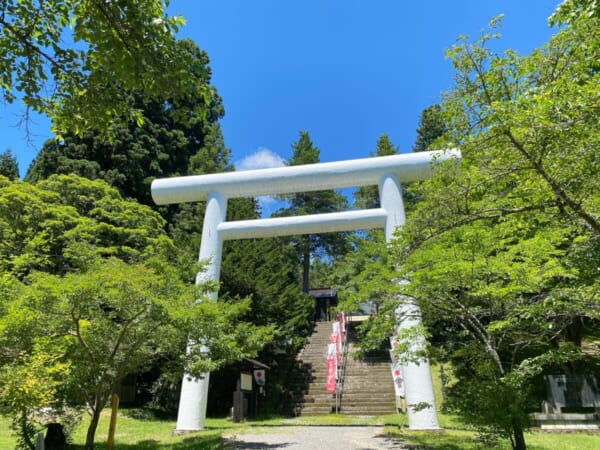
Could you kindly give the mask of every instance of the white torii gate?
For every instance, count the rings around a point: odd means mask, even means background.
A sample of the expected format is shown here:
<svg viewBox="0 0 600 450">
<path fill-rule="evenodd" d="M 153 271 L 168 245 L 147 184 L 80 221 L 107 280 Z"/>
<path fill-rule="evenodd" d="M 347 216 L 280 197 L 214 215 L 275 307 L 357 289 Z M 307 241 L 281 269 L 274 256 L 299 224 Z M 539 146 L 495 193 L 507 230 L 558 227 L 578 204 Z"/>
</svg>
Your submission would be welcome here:
<svg viewBox="0 0 600 450">
<path fill-rule="evenodd" d="M 207 201 L 198 260 L 209 261 L 205 271 L 198 274 L 197 283 L 207 280 L 219 281 L 223 240 L 320 233 L 361 229 L 384 228 L 387 243 L 392 240 L 395 229 L 406 222 L 400 183 L 426 179 L 432 175 L 432 161 L 461 157 L 456 149 L 443 152 L 425 152 L 278 168 L 170 178 L 154 180 L 151 188 L 153 200 L 159 205 L 199 201 Z M 379 185 L 381 208 L 303 216 L 226 222 L 227 199 L 231 198 L 246 197 L 364 186 Z M 432 380 L 428 360 L 418 363 L 410 363 L 402 367 L 410 429 L 438 429 Z M 176 432 L 196 431 L 204 428 L 208 393 L 209 373 L 205 373 L 201 379 L 190 379 L 187 374 L 183 377 Z M 420 310 L 415 303 L 402 306 L 399 330 L 421 325 Z M 208 296 L 215 300 L 218 292 L 211 292 Z M 423 343 L 417 342 L 412 345 L 417 350 Z"/>
</svg>

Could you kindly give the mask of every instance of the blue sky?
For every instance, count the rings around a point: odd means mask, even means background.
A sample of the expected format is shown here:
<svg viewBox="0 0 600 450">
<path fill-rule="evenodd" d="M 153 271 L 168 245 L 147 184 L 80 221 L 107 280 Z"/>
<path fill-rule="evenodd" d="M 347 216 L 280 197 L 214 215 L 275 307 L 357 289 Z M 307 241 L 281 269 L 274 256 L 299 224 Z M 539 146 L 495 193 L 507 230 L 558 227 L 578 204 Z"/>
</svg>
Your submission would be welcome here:
<svg viewBox="0 0 600 450">
<path fill-rule="evenodd" d="M 321 162 L 368 157 L 381 133 L 387 133 L 400 152 L 411 152 L 420 113 L 426 107 L 439 100 L 441 92 L 451 87 L 453 74 L 450 62 L 444 59 L 444 50 L 452 45 L 461 33 L 476 38 L 492 17 L 503 13 L 502 39 L 496 44 L 498 49 L 511 48 L 525 54 L 547 41 L 554 31 L 547 26 L 546 20 L 559 2 L 555 0 L 423 0 L 417 2 L 397 0 L 186 0 L 171 0 L 170 14 L 180 13 L 188 20 L 179 37 L 193 38 L 210 56 L 214 83 L 223 99 L 226 115 L 221 123 L 226 145 L 232 149 L 232 159 L 238 167 L 261 167 L 277 165 L 291 156 L 291 144 L 297 140 L 300 129 L 308 131 L 314 143 L 321 151 Z M 25 129 L 14 127 L 19 119 L 20 108 L 0 106 L 1 150 L 9 148 L 17 155 L 22 176 L 46 137 L 50 137 L 48 121 L 41 117 L 34 118 L 30 126 L 31 140 L 27 143 Z"/>
</svg>

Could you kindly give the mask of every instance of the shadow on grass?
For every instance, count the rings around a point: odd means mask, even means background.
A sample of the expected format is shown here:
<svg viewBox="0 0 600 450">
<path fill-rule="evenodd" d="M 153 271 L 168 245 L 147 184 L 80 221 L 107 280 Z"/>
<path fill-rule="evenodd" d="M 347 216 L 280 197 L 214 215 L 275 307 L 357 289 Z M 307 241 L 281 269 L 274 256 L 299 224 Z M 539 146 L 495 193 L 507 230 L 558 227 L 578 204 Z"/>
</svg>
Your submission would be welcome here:
<svg viewBox="0 0 600 450">
<path fill-rule="evenodd" d="M 233 450 L 238 449 L 242 449 L 246 450 L 253 449 L 278 449 L 287 447 L 293 444 L 285 443 L 279 443 L 271 444 L 264 442 L 239 442 L 235 440 L 230 440 L 226 439 L 224 448 Z"/>
<path fill-rule="evenodd" d="M 176 416 L 172 413 L 166 412 L 159 410 L 147 408 L 120 408 L 119 413 L 126 417 L 142 421 L 172 421 L 176 420 Z"/>
<path fill-rule="evenodd" d="M 165 450 L 169 449 L 176 450 L 221 450 L 225 448 L 222 437 L 218 435 L 213 435 L 209 436 L 192 436 L 177 442 L 161 442 L 154 440 L 148 440 L 140 441 L 134 444 L 130 444 L 120 443 L 116 444 L 116 448 L 120 450 Z M 97 442 L 94 449 L 106 449 L 106 442 Z M 68 447 L 71 450 L 82 450 L 86 447 L 82 445 L 72 445 Z"/>
<path fill-rule="evenodd" d="M 434 432 L 426 432 L 408 431 L 406 432 L 393 432 L 388 435 L 406 442 L 406 447 L 412 449 L 443 450 L 483 450 L 502 449 L 506 447 L 487 444 L 487 445 L 465 432 L 451 432 L 446 431 Z"/>
</svg>

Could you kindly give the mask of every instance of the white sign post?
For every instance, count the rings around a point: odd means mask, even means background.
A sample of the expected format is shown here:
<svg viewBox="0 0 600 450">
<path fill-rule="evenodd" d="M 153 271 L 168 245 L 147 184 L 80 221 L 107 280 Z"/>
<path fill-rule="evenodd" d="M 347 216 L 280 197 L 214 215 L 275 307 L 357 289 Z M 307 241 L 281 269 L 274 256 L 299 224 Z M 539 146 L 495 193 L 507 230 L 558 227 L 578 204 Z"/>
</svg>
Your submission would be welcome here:
<svg viewBox="0 0 600 450">
<path fill-rule="evenodd" d="M 206 271 L 199 274 L 197 280 L 219 280 L 223 240 L 321 233 L 361 229 L 384 228 L 387 243 L 392 240 L 395 229 L 403 225 L 405 221 L 400 182 L 423 180 L 431 176 L 434 161 L 461 157 L 457 150 L 442 152 L 423 152 L 326 163 L 216 174 L 158 179 L 152 182 L 152 197 L 158 205 L 207 200 L 199 259 L 208 261 Z M 381 202 L 380 208 L 305 216 L 226 222 L 225 218 L 228 198 L 235 198 L 364 186 L 378 184 Z M 431 406 L 423 408 L 408 409 L 409 428 L 414 429 L 439 429 L 428 361 L 417 364 L 412 363 L 402 368 L 408 404 Z M 183 380 L 176 432 L 195 431 L 204 428 L 209 375 L 204 373 L 201 379 L 194 379 L 185 374 Z M 410 304 L 410 320 L 400 320 L 399 329 L 420 325 L 420 311 L 416 305 Z M 210 296 L 216 300 L 217 293 L 213 292 Z"/>
</svg>

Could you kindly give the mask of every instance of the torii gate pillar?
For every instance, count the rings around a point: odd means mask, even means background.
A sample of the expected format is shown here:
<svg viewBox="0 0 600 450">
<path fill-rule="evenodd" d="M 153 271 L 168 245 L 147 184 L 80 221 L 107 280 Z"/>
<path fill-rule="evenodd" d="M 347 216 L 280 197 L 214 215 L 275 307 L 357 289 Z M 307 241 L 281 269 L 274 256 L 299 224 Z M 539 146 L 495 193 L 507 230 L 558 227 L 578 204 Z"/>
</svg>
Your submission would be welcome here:
<svg viewBox="0 0 600 450">
<path fill-rule="evenodd" d="M 158 205 L 207 200 L 199 260 L 208 262 L 205 272 L 198 274 L 197 283 L 207 280 L 219 282 L 222 244 L 224 240 L 306 234 L 376 228 L 385 228 L 386 242 L 391 242 L 395 230 L 404 224 L 405 218 L 400 181 L 407 182 L 425 179 L 431 176 L 433 161 L 461 157 L 457 150 L 442 152 L 423 152 L 355 160 L 258 170 L 154 180 L 152 184 L 152 197 Z M 226 222 L 227 198 L 284 194 L 361 186 L 379 185 L 381 207 L 375 209 L 293 217 Z M 439 429 L 429 365 L 426 360 L 419 363 L 411 363 L 402 367 L 408 408 L 409 428 L 414 429 Z M 176 432 L 196 431 L 204 429 L 209 378 L 209 374 L 205 374 L 199 379 L 193 379 L 186 374 L 183 379 Z M 418 305 L 405 300 L 397 312 L 399 330 L 422 324 Z M 411 342 L 412 349 L 422 348 L 423 341 Z M 217 292 L 211 292 L 208 296 L 216 300 Z"/>
<path fill-rule="evenodd" d="M 434 392 L 429 363 L 427 360 L 422 360 L 417 363 L 411 362 L 402 366 L 402 376 L 405 386 L 405 391 L 409 428 L 424 430 L 430 429 L 434 430 L 439 428 L 436 411 Z M 387 217 L 384 229 L 387 244 L 392 241 L 396 229 L 403 226 L 405 222 L 405 213 L 400 183 L 393 174 L 385 174 L 379 184 L 379 189 L 382 208 L 387 211 Z M 422 326 L 420 308 L 411 299 L 405 298 L 396 312 L 398 331 L 415 327 Z M 411 344 L 411 350 L 417 352 L 423 349 L 425 343 L 421 338 Z"/>
<path fill-rule="evenodd" d="M 208 262 L 205 270 L 198 273 L 196 279 L 196 284 L 201 284 L 205 281 L 218 281 L 220 276 L 220 269 L 222 254 L 222 247 L 223 241 L 218 232 L 218 226 L 226 220 L 227 199 L 218 193 L 212 193 L 208 196 L 202 233 L 199 260 Z M 176 429 L 176 433 L 181 433 L 203 429 L 205 423 L 210 373 L 203 373 L 201 378 L 193 378 L 185 374 L 182 381 Z M 217 297 L 217 291 L 207 293 L 209 298 L 216 301 Z"/>
</svg>

